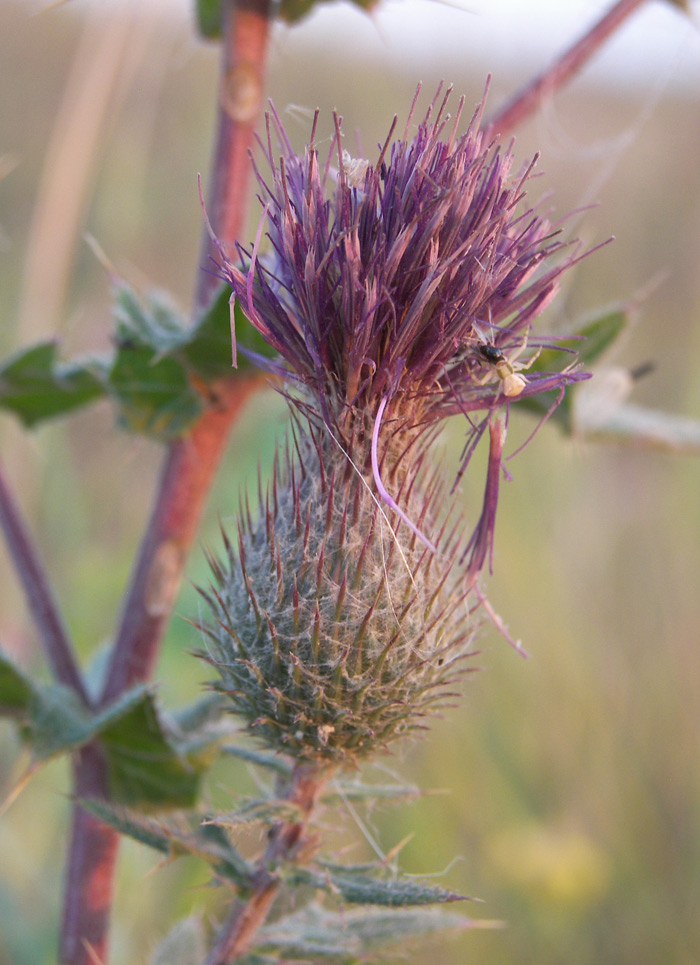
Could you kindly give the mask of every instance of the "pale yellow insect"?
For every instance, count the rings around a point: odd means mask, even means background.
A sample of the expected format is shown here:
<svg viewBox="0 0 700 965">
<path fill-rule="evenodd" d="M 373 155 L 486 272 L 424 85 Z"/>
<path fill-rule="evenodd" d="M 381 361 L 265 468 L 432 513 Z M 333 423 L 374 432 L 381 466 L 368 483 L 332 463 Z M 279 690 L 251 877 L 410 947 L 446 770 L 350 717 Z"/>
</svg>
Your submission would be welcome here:
<svg viewBox="0 0 700 965">
<path fill-rule="evenodd" d="M 527 345 L 527 333 L 520 347 L 509 357 L 505 356 L 496 346 L 489 342 L 484 342 L 478 345 L 476 352 L 479 358 L 487 364 L 489 368 L 482 378 L 476 381 L 475 385 L 484 385 L 496 378 L 501 380 L 503 394 L 509 398 L 514 398 L 520 395 L 527 384 L 527 379 L 521 373 L 528 370 L 539 356 L 541 349 L 537 351 L 535 355 L 525 363 L 520 363 L 516 360 L 521 356 Z"/>
</svg>

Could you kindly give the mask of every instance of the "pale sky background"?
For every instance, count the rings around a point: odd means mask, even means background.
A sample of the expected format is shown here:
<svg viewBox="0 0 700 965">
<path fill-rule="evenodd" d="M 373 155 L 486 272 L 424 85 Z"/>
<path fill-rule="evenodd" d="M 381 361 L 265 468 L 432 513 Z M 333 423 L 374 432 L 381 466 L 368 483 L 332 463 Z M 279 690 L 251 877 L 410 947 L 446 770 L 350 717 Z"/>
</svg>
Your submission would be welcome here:
<svg viewBox="0 0 700 965">
<path fill-rule="evenodd" d="M 304 30 L 306 41 L 357 47 L 382 57 L 425 60 L 426 50 L 433 49 L 450 56 L 474 56 L 474 50 L 487 59 L 494 74 L 505 64 L 535 64 L 539 67 L 581 34 L 582 30 L 613 5 L 613 0 L 382 0 L 370 17 L 347 2 L 323 3 L 295 28 L 277 27 L 277 43 L 284 45 L 285 30 Z M 633 15 L 587 69 L 583 82 L 616 79 L 617 84 L 647 87 L 666 85 L 700 91 L 700 0 L 690 0 L 691 17 L 685 16 L 667 0 L 652 0 Z M 191 17 L 192 0 L 145 0 L 147 10 L 157 3 L 184 18 Z M 144 0 L 71 0 L 76 3 L 103 4 L 132 2 L 144 9 Z M 31 0 L 36 9 L 50 5 L 46 0 Z"/>
<path fill-rule="evenodd" d="M 354 43 L 403 50 L 407 59 L 425 57 L 424 50 L 431 47 L 442 54 L 478 51 L 488 58 L 490 71 L 497 72 L 500 64 L 533 62 L 540 67 L 567 46 L 614 4 L 611 0 L 452 0 L 448 3 L 432 0 L 384 0 L 370 19 L 343 3 L 325 4 L 305 26 L 306 30 L 326 33 L 332 43 L 334 35 L 342 37 L 345 44 Z M 693 87 L 700 94 L 700 1 L 691 0 L 691 19 L 663 0 L 653 0 L 630 18 L 596 58 L 587 72 L 590 79 L 614 75 L 620 83 L 654 86 L 659 81 Z"/>
</svg>

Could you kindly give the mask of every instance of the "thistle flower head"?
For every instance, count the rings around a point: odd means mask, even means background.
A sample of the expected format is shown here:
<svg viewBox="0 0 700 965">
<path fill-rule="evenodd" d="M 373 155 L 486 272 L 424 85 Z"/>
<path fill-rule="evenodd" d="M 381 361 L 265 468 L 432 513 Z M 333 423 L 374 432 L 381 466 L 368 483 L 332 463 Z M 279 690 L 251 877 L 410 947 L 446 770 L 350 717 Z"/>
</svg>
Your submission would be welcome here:
<svg viewBox="0 0 700 965">
<path fill-rule="evenodd" d="M 285 377 L 296 412 L 294 438 L 277 467 L 259 519 L 244 513 L 237 555 L 230 549 L 227 562 L 214 564 L 216 587 L 211 601 L 218 621 L 212 658 L 241 713 L 274 745 L 299 755 L 336 757 L 368 751 L 375 739 L 385 742 L 425 713 L 468 636 L 460 608 L 488 557 L 492 538 L 506 426 L 498 411 L 520 398 L 562 388 L 582 376 L 572 370 L 530 373 L 521 353 L 538 347 L 529 327 L 555 294 L 561 273 L 577 256 L 524 197 L 535 161 L 515 173 L 512 151 L 482 142 L 480 105 L 463 135 L 457 134 L 464 102 L 460 100 L 453 120 L 446 114 L 449 90 L 440 101 L 440 90 L 411 138 L 415 100 L 403 137 L 392 141 L 396 120 L 375 159 L 354 159 L 343 149 L 340 117 L 328 157 L 322 162 L 315 144 L 317 117 L 304 156 L 295 154 L 274 108 L 268 118 L 264 151 L 271 175 L 258 174 L 264 213 L 254 246 L 239 249 L 239 263 L 224 259 L 223 271 L 243 312 L 282 358 L 270 366 Z M 487 427 L 490 449 L 484 504 L 474 531 L 467 540 L 448 526 L 431 463 L 430 443 L 444 417 L 465 414 L 469 431 L 461 472 Z"/>
<path fill-rule="evenodd" d="M 342 148 L 341 120 L 336 116 L 336 135 L 325 163 L 321 163 L 315 145 L 316 120 L 304 157 L 295 155 L 276 112 L 268 116 L 266 155 L 273 176 L 267 182 L 259 175 L 265 209 L 261 229 L 267 232 L 271 250 L 262 258 L 257 247 L 241 251 L 241 266 L 227 263 L 224 271 L 245 314 L 286 361 L 291 375 L 311 388 L 324 417 L 341 421 L 346 409 L 375 410 L 383 396 L 401 405 L 404 421 L 436 420 L 452 413 L 488 410 L 505 400 L 499 380 L 483 385 L 485 359 L 479 348 L 488 343 L 506 358 L 527 336 L 531 324 L 555 294 L 558 278 L 574 256 L 553 261 L 565 246 L 547 221 L 524 203 L 526 186 L 536 159 L 513 175 L 513 155 L 494 144 L 483 146 L 479 126 L 483 105 L 476 111 L 465 134 L 457 136 L 463 98 L 452 121 L 445 113 L 449 90 L 437 108 L 434 100 L 413 138 L 408 137 L 415 101 L 402 139 L 391 141 L 396 121 L 375 162 L 353 160 Z M 567 382 L 538 375 L 523 388 L 523 397 Z M 283 152 L 276 161 L 272 137 L 280 141 Z"/>
</svg>

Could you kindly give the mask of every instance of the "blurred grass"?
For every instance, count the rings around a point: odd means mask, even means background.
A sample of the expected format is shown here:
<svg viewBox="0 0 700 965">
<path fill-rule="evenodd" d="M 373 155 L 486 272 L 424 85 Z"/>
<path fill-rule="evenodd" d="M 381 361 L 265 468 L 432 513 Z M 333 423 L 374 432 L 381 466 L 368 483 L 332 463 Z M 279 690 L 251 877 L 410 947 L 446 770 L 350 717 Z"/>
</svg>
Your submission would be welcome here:
<svg viewBox="0 0 700 965">
<path fill-rule="evenodd" d="M 696 461 L 564 441 L 548 428 L 509 466 L 516 479 L 503 487 L 490 596 L 532 657 L 525 663 L 488 627 L 483 635 L 482 673 L 470 678 L 463 701 L 423 741 L 388 762 L 425 788 L 446 788 L 450 792 L 372 816 L 370 824 L 386 851 L 412 831 L 403 866 L 415 874 L 447 870 L 443 881 L 486 902 L 467 909 L 472 915 L 506 920 L 506 930 L 470 933 L 406 953 L 405 959 L 434 965 L 536 963 L 540 965 L 689 965 L 700 960 L 700 823 L 698 607 L 700 469 Z M 84 121 L 100 140 L 73 137 L 76 200 L 72 225 L 41 222 L 39 205 L 52 171 L 46 168 L 49 151 L 64 148 L 61 125 L 75 113 L 68 83 L 87 30 L 80 7 L 68 6 L 30 17 L 22 4 L 0 4 L 0 152 L 20 161 L 0 185 L 1 348 L 5 352 L 55 328 L 71 352 L 108 344 L 109 285 L 79 235 L 90 231 L 130 281 L 167 287 L 185 307 L 191 299 L 201 223 L 195 173 L 208 170 L 217 68 L 215 47 L 195 44 L 184 25 L 155 16 L 124 22 L 124 51 Z M 651 358 L 657 368 L 637 389 L 635 401 L 700 416 L 700 280 L 700 101 L 695 96 L 649 100 L 577 88 L 517 135 L 522 157 L 542 149 L 542 192 L 552 189 L 558 214 L 596 199 L 602 203 L 576 226 L 593 243 L 614 233 L 618 241 L 582 264 L 546 323 L 553 327 L 612 300 L 630 298 L 661 270 L 670 276 L 648 296 L 622 359 L 631 366 Z M 110 636 L 159 465 L 158 449 L 114 430 L 108 409 L 103 407 L 24 437 L 5 415 L 0 418 L 2 454 L 41 545 L 83 660 Z M 429 91 L 442 72 L 475 103 L 487 68 L 435 63 L 440 51 L 426 51 L 424 63 L 403 64 L 393 50 L 383 63 L 307 40 L 303 26 L 274 35 L 269 89 L 276 104 L 342 109 L 347 131 L 360 130 L 366 150 L 383 137 L 394 111 L 404 115 L 419 76 Z M 66 764 L 59 761 L 38 774 L 0 824 L 0 964 L 37 965 L 53 961 L 68 813 Z M 194 861 L 148 874 L 154 856 L 130 843 L 123 848 L 115 916 L 113 965 L 141 962 L 176 917 L 215 901 Z M 254 398 L 235 434 L 210 503 L 201 542 L 217 545 L 217 516 L 231 518 L 242 481 L 268 465 L 284 408 L 274 394 Z M 156 676 L 168 706 L 197 696 L 205 673 L 186 652 L 197 643 L 184 619 L 174 618 Z M 43 674 L 16 580 L 3 551 L 0 565 L 2 643 Z M 72 246 L 61 283 L 43 312 L 22 287 L 42 223 L 47 252 L 33 270 L 31 297 L 54 244 Z M 0 726 L 0 785 L 6 795 L 16 776 L 17 743 L 9 725 Z M 218 801 L 249 778 L 227 762 L 218 768 L 210 792 Z M 464 483 L 464 505 L 478 504 L 483 480 L 476 472 Z M 197 609 L 197 595 L 185 585 L 177 609 L 185 617 Z M 492 104 L 516 85 L 518 77 L 495 77 Z M 532 427 L 514 415 L 510 429 L 513 449 Z M 193 581 L 206 579 L 201 551 L 194 551 L 188 574 Z M 464 438 L 457 422 L 447 433 L 452 461 Z M 291 115 L 290 132 L 300 145 L 308 125 Z M 349 820 L 348 840 L 362 838 Z"/>
</svg>

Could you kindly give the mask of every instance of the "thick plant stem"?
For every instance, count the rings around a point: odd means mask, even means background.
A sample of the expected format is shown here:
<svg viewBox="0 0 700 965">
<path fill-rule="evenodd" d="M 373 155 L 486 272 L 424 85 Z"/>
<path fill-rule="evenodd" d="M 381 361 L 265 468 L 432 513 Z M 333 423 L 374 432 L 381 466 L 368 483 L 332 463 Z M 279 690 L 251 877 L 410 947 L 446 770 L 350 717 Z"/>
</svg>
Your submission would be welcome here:
<svg viewBox="0 0 700 965">
<path fill-rule="evenodd" d="M 321 792 L 329 777 L 328 770 L 322 773 L 310 765 L 299 765 L 292 776 L 286 798 L 299 809 L 300 817 L 298 821 L 287 823 L 281 822 L 272 827 L 267 847 L 258 862 L 249 897 L 235 901 L 229 914 L 220 931 L 204 965 L 227 965 L 238 960 L 248 952 L 260 928 L 265 922 L 281 886 L 281 882 L 275 871 L 275 866 L 292 858 L 305 842 L 305 831 Z"/>
<path fill-rule="evenodd" d="M 119 837 L 108 827 L 76 805 L 73 815 L 65 891 L 66 897 L 61 935 L 60 962 L 90 963 L 107 961 L 107 938 Z M 96 744 L 82 749 L 75 755 L 73 765 L 73 785 L 76 798 L 106 797 L 107 782 L 104 758 Z"/>
<path fill-rule="evenodd" d="M 30 615 L 37 627 L 40 639 L 55 678 L 59 682 L 72 688 L 88 706 L 89 701 L 67 631 L 64 626 L 47 577 L 19 509 L 0 468 L 0 526 L 3 530 L 18 575 L 24 590 Z"/>
<path fill-rule="evenodd" d="M 594 55 L 604 43 L 646 0 L 620 0 L 577 41 L 561 55 L 546 69 L 532 80 L 485 124 L 485 136 L 487 140 L 496 135 L 510 132 L 519 124 L 537 112 L 544 101 L 570 81 L 573 77 Z"/>
<path fill-rule="evenodd" d="M 233 250 L 233 243 L 240 235 L 248 205 L 251 168 L 249 153 L 253 145 L 264 92 L 264 66 L 268 41 L 271 0 L 228 0 L 224 5 L 226 9 L 226 32 L 232 36 L 233 42 L 225 44 L 222 54 L 222 66 L 219 84 L 219 121 L 210 177 L 208 215 L 219 243 L 224 249 Z M 214 274 L 201 272 L 198 283 L 195 311 L 200 312 L 206 307 L 219 282 Z M 200 261 L 201 266 L 206 266 L 210 256 L 216 254 L 211 239 L 204 233 Z"/>
<path fill-rule="evenodd" d="M 176 598 L 186 557 L 198 529 L 202 511 L 231 428 L 250 394 L 260 386 L 261 378 L 257 376 L 231 379 L 214 387 L 216 403 L 206 411 L 188 435 L 172 443 L 167 452 L 152 516 L 142 544 L 140 554 L 123 610 L 121 626 L 106 679 L 101 703 L 108 704 L 128 688 L 149 678 L 159 651 L 160 642 Z"/>
<path fill-rule="evenodd" d="M 169 444 L 152 513 L 132 577 L 100 702 L 106 705 L 131 685 L 147 679 L 153 668 L 176 595 L 188 551 L 195 536 L 208 492 L 231 428 L 249 395 L 261 384 L 259 378 L 233 378 L 212 387 L 214 402 L 187 436 Z M 242 230 L 251 171 L 247 154 L 252 142 L 255 122 L 261 110 L 270 10 L 269 0 L 229 0 L 225 5 L 223 65 L 228 98 L 221 98 L 209 212 L 210 221 L 222 245 L 230 246 Z M 73 817 L 61 940 L 61 962 L 70 965 L 92 965 L 96 961 L 107 962 L 110 903 L 119 837 L 76 806 Z M 97 748 L 84 748 L 75 766 L 75 788 L 77 796 L 108 796 L 107 776 Z M 208 304 L 217 280 L 210 275 L 199 272 L 196 315 Z M 231 109 L 239 100 L 248 104 L 244 115 Z M 245 71 L 236 73 L 236 64 L 246 64 Z"/>
<path fill-rule="evenodd" d="M 197 531 L 199 520 L 231 427 L 249 395 L 259 386 L 259 377 L 232 380 L 219 386 L 220 407 L 207 410 L 188 436 L 173 443 L 167 453 L 153 512 L 123 612 L 121 630 L 113 655 L 102 700 L 107 704 L 125 689 L 148 678 L 152 670 L 177 591 L 187 552 Z M 107 962 L 107 939 L 112 881 L 117 854 L 118 835 L 76 806 L 71 836 L 61 944 L 62 962 L 72 965 L 90 965 L 97 960 Z M 82 751 L 75 767 L 75 795 L 79 797 L 108 797 L 107 776 L 90 755 L 99 755 L 99 749 L 90 746 Z"/>
</svg>

